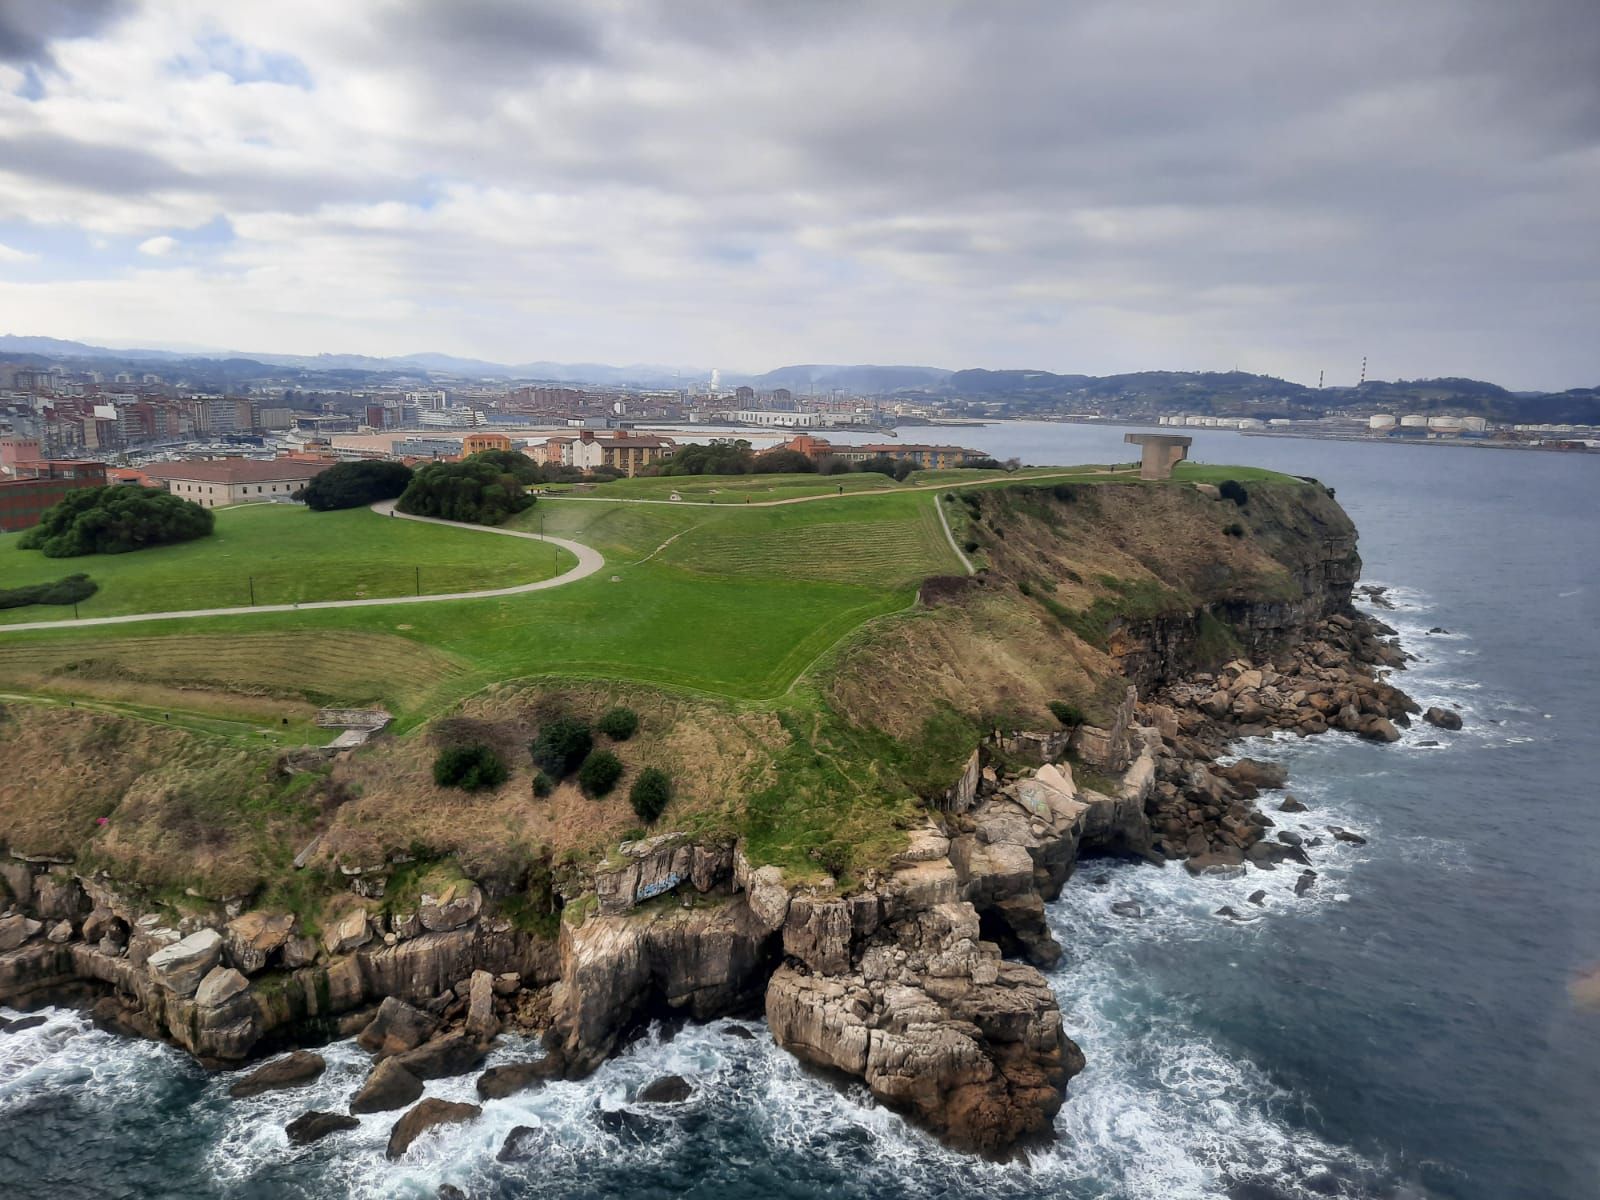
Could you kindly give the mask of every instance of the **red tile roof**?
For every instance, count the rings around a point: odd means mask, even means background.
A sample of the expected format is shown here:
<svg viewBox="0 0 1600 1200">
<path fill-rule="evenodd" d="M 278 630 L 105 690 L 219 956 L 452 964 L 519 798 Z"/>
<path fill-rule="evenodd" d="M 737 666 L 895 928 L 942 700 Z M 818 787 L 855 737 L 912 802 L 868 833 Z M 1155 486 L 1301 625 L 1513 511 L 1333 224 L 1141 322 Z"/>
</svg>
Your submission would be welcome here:
<svg viewBox="0 0 1600 1200">
<path fill-rule="evenodd" d="M 327 468 L 328 464 L 282 460 L 223 459 L 205 461 L 158 463 L 144 468 L 145 475 L 153 480 L 177 480 L 229 485 L 301 481 L 308 480 Z"/>
</svg>

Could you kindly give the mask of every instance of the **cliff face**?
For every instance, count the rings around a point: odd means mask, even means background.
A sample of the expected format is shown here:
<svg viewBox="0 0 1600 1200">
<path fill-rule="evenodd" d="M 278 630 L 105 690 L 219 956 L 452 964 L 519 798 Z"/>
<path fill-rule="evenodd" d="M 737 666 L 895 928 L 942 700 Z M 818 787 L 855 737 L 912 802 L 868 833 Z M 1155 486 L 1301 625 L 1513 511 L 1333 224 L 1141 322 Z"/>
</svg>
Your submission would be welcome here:
<svg viewBox="0 0 1600 1200">
<path fill-rule="evenodd" d="M 928 606 L 858 637 L 821 679 L 824 712 L 799 721 L 743 714 L 725 737 L 685 738 L 712 725 L 709 707 L 648 709 L 658 754 L 693 745 L 675 774 L 702 771 L 701 792 L 759 786 L 765 826 L 668 833 L 615 846 L 603 860 L 544 875 L 539 901 L 565 904 L 555 932 L 529 932 L 531 876 L 472 869 L 473 878 L 418 874 L 412 892 L 397 885 L 406 864 L 374 840 L 365 866 L 327 870 L 342 885 L 315 920 L 237 900 L 173 905 L 73 861 L 68 837 L 39 855 L 13 838 L 0 873 L 0 1001 L 26 1004 L 86 993 L 106 1025 L 173 1041 L 205 1059 L 236 1063 L 275 1044 L 362 1028 L 378 1001 L 395 997 L 479 1035 L 509 1021 L 545 1029 L 552 1073 L 585 1074 L 654 1017 L 764 1013 L 774 1039 L 804 1061 L 860 1079 L 874 1095 L 958 1147 L 997 1156 L 1048 1134 L 1071 1077 L 1084 1065 L 1041 968 L 1062 957 L 1044 912 L 1086 853 L 1264 863 L 1289 852 L 1263 845 L 1250 782 L 1209 766 L 1223 727 L 1368 730 L 1404 710 L 1404 697 L 1353 669 L 1382 655 L 1372 635 L 1347 615 L 1359 564 L 1351 522 L 1321 487 L 1252 483 L 1245 505 L 1191 488 L 992 489 L 973 507 L 966 535 L 981 545 L 985 574 L 928 591 Z M 821 753 L 801 758 L 838 767 L 842 786 L 900 790 L 918 773 L 939 779 L 919 813 L 897 797 L 874 836 L 899 849 L 873 862 L 844 858 L 833 874 L 758 858 L 785 776 L 759 749 L 804 734 Z M 530 718 L 506 732 L 487 701 L 472 711 L 474 734 L 526 743 Z M 406 763 L 385 785 L 396 789 L 421 770 L 425 749 L 380 747 L 369 753 Z M 332 783 L 360 790 L 361 759 L 342 763 Z M 856 798 L 803 792 L 803 810 L 828 809 Z M 912 767 L 850 759 L 888 750 Z M 822 743 L 827 719 L 850 736 Z M 450 844 L 458 866 L 475 847 Z"/>
</svg>

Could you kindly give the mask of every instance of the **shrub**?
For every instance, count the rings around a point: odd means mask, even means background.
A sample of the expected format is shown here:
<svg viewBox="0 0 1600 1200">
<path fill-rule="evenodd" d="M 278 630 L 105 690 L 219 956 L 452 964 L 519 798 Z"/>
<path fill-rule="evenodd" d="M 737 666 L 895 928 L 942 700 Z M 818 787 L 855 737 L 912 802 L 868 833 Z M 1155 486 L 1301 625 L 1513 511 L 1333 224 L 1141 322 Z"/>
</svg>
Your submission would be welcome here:
<svg viewBox="0 0 1600 1200">
<path fill-rule="evenodd" d="M 573 717 L 559 717 L 545 723 L 530 747 L 533 762 L 556 779 L 569 775 L 589 754 L 594 741 L 588 725 L 580 719 Z"/>
<path fill-rule="evenodd" d="M 296 494 L 314 511 L 326 511 L 366 506 L 380 500 L 397 498 L 404 493 L 413 475 L 412 469 L 402 463 L 376 460 L 340 463 L 325 469 Z"/>
<path fill-rule="evenodd" d="M 76 573 L 49 583 L 43 583 L 8 589 L 0 589 L 0 609 L 18 608 L 37 604 L 46 605 L 67 605 L 77 603 L 95 594 L 99 587 L 86 574 Z"/>
<path fill-rule="evenodd" d="M 1236 480 L 1227 480 L 1220 485 L 1219 492 L 1221 498 L 1231 500 L 1238 506 L 1242 507 L 1248 503 L 1248 491 Z"/>
<path fill-rule="evenodd" d="M 743 439 L 685 445 L 661 463 L 661 474 L 667 476 L 690 475 L 734 475 L 750 473 L 753 461 L 750 441 Z"/>
<path fill-rule="evenodd" d="M 39 549 L 46 557 L 59 558 L 99 553 L 114 554 L 190 540 L 209 535 L 215 525 L 212 511 L 159 489 L 124 485 L 114 485 L 72 491 L 44 513 L 38 526 L 23 533 L 17 545 L 22 549 Z"/>
<path fill-rule="evenodd" d="M 917 464 L 907 459 L 898 460 L 886 455 L 880 455 L 861 462 L 858 469 L 863 472 L 879 473 L 901 481 L 918 469 Z"/>
<path fill-rule="evenodd" d="M 1224 527 L 1223 532 L 1228 536 L 1236 538 L 1242 538 L 1246 532 L 1241 524 L 1234 522 Z"/>
<path fill-rule="evenodd" d="M 433 778 L 437 785 L 454 787 L 470 792 L 499 786 L 508 776 L 508 770 L 497 754 L 489 747 L 480 743 L 449 747 L 437 756 L 433 765 Z"/>
<path fill-rule="evenodd" d="M 403 513 L 471 523 L 497 526 L 510 516 L 531 507 L 535 501 L 515 474 L 500 470 L 490 462 L 480 461 L 475 457 L 459 462 L 429 464 L 416 471 L 396 506 Z"/>
<path fill-rule="evenodd" d="M 639 718 L 636 712 L 630 708 L 618 706 L 609 710 L 596 722 L 596 728 L 603 734 L 615 741 L 625 741 L 632 737 L 639 727 Z"/>
<path fill-rule="evenodd" d="M 511 475 L 524 485 L 544 481 L 544 474 L 537 463 L 523 452 L 511 450 L 485 450 L 466 457 L 464 462 L 485 464 L 501 474 Z"/>
<path fill-rule="evenodd" d="M 816 473 L 817 464 L 807 455 L 799 451 L 778 447 L 774 447 L 755 456 L 751 465 L 752 473 Z"/>
<path fill-rule="evenodd" d="M 554 791 L 555 783 L 544 770 L 536 770 L 532 780 L 532 792 L 535 798 L 546 798 Z"/>
<path fill-rule="evenodd" d="M 1058 700 L 1051 700 L 1048 705 L 1051 712 L 1062 725 L 1074 727 L 1079 726 L 1085 723 L 1086 717 L 1082 709 L 1072 704 Z"/>
<path fill-rule="evenodd" d="M 1000 470 L 1004 469 L 999 461 L 987 456 L 968 459 L 956 465 L 963 469 L 990 470 Z"/>
<path fill-rule="evenodd" d="M 665 772 L 657 768 L 651 767 L 643 770 L 630 789 L 629 797 L 631 806 L 637 815 L 648 824 L 652 824 L 658 819 L 671 799 L 672 791 L 671 779 Z"/>
<path fill-rule="evenodd" d="M 979 543 L 973 539 L 969 538 L 963 542 L 964 550 L 970 554 L 979 550 Z"/>
<path fill-rule="evenodd" d="M 623 764 L 615 754 L 607 750 L 600 750 L 590 755 L 578 770 L 578 781 L 585 794 L 595 798 L 603 797 L 612 791 L 623 773 Z"/>
</svg>

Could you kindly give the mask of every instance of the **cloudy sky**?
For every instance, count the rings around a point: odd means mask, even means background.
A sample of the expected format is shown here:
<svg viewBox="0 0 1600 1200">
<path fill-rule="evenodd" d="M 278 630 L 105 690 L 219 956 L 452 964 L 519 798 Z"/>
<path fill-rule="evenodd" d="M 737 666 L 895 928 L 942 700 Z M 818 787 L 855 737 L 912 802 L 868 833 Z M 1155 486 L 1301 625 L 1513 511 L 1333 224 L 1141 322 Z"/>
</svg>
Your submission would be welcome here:
<svg viewBox="0 0 1600 1200">
<path fill-rule="evenodd" d="M 1308 381 L 1353 382 L 1365 353 L 1377 378 L 1470 374 L 1529 389 L 1600 384 L 1600 4 L 1593 0 L 1295 4 L 1266 0 L 769 3 L 487 0 L 0 0 L 0 330 L 104 342 L 309 353 L 441 351 L 490 359 L 683 363 L 758 370 L 792 362 L 890 362 L 1108 372 L 1146 368 L 1251 369 Z"/>
</svg>

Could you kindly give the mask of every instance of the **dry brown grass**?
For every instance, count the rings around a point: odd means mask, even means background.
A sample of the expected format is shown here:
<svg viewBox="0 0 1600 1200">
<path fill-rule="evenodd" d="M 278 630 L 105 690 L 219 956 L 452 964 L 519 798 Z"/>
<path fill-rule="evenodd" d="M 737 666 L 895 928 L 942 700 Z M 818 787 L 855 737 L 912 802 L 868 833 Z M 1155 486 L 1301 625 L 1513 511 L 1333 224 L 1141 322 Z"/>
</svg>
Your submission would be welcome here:
<svg viewBox="0 0 1600 1200">
<path fill-rule="evenodd" d="M 357 797 L 340 807 L 324 837 L 322 855 L 348 865 L 371 866 L 399 852 L 456 857 L 466 870 L 502 871 L 544 847 L 557 857 L 599 854 L 623 833 L 641 824 L 628 803 L 627 792 L 640 768 L 656 765 L 674 777 L 675 797 L 657 829 L 726 827 L 750 788 L 764 783 L 773 750 L 787 738 L 771 714 L 741 711 L 715 702 L 642 688 L 599 685 L 544 688 L 508 685 L 491 689 L 416 735 L 385 739 L 336 765 L 334 779 Z M 624 744 L 596 735 L 596 747 L 613 750 L 625 765 L 625 773 L 612 794 L 597 799 L 584 795 L 573 780 L 563 781 L 548 798 L 532 795 L 533 768 L 528 749 L 542 721 L 563 712 L 594 719 L 617 703 L 636 709 L 641 719 L 639 731 Z M 445 744 L 478 740 L 494 747 L 512 770 L 509 780 L 495 791 L 471 794 L 433 784 L 432 759 Z"/>
</svg>

